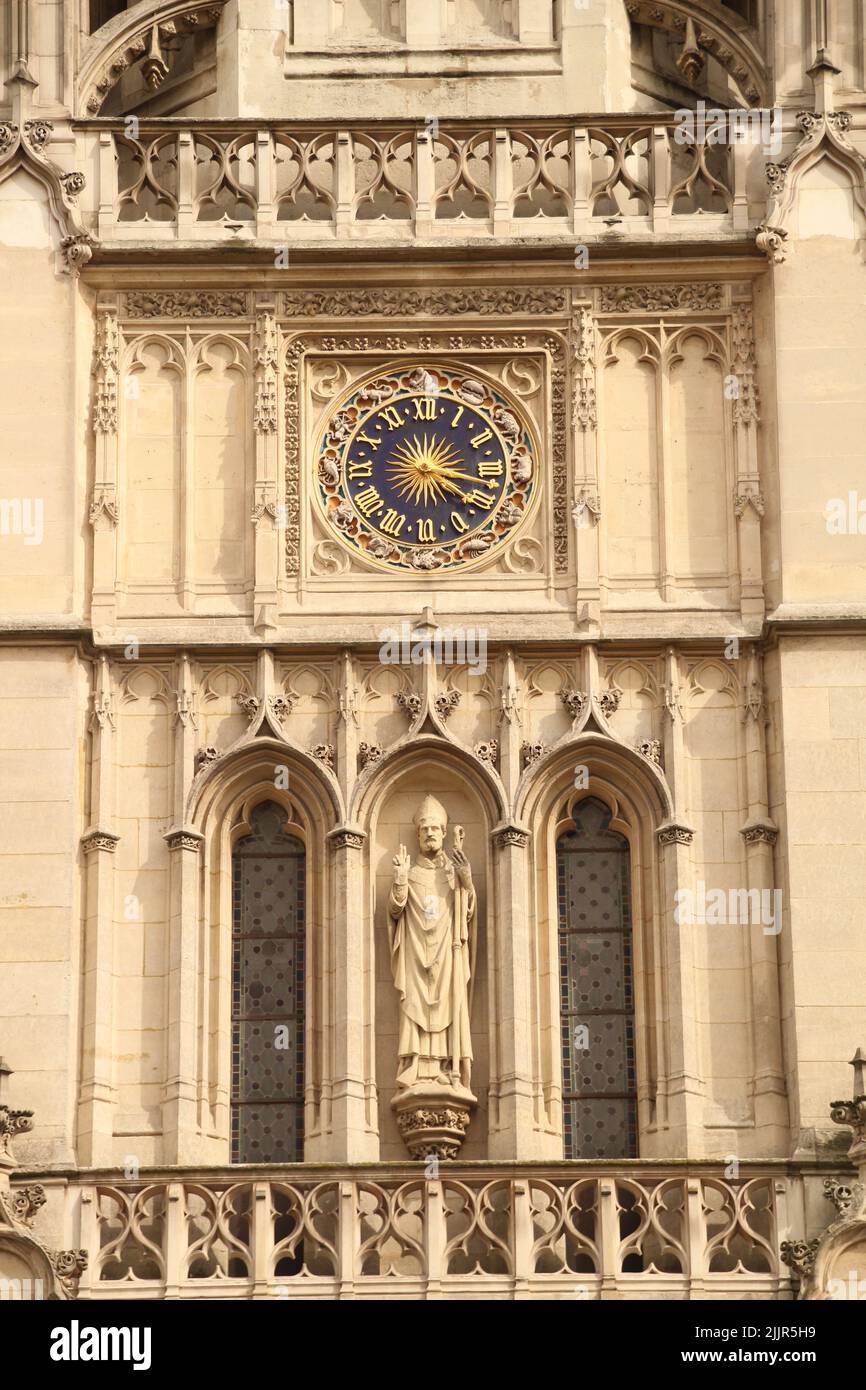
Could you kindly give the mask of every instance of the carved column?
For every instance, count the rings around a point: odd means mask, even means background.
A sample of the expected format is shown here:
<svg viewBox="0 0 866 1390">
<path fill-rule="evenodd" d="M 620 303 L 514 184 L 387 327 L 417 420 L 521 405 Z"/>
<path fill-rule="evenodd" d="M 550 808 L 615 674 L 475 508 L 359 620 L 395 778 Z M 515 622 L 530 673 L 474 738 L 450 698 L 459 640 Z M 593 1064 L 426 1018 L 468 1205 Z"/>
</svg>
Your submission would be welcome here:
<svg viewBox="0 0 866 1390">
<path fill-rule="evenodd" d="M 664 765 L 675 809 L 672 819 L 658 828 L 661 910 L 660 936 L 667 969 L 667 1031 L 659 1071 L 659 1094 L 657 1106 L 659 1124 L 680 1132 L 679 1136 L 670 1136 L 671 1152 L 691 1152 L 685 1146 L 695 1137 L 702 1122 L 703 1088 L 700 1073 L 696 1012 L 696 947 L 693 927 L 678 924 L 674 919 L 677 890 L 694 887 L 691 848 L 695 832 L 686 821 L 689 802 L 688 769 L 684 738 L 679 652 L 672 645 L 665 652 L 664 709 Z"/>
<path fill-rule="evenodd" d="M 93 566 L 91 600 L 91 623 L 94 630 L 113 629 L 116 621 L 116 529 L 118 520 L 117 497 L 118 414 L 117 392 L 118 380 L 118 328 L 116 303 L 100 303 L 98 307 L 94 365 L 95 382 L 93 399 L 92 422 L 96 443 L 94 488 L 90 503 L 89 520 L 93 530 Z"/>
<path fill-rule="evenodd" d="M 322 1135 L 308 1143 L 305 1151 L 308 1161 L 349 1163 L 378 1161 L 379 1144 L 375 1114 L 375 1087 L 371 1073 L 368 1038 L 372 1015 L 370 962 L 366 936 L 364 879 L 362 854 L 367 834 L 357 826 L 343 825 L 332 831 L 328 838 L 332 856 L 334 919 L 333 989 L 330 994 L 334 1015 L 326 1023 L 332 1038 L 330 1125 L 323 1114 Z"/>
<path fill-rule="evenodd" d="M 776 1126 L 775 1143 L 782 1143 L 787 1135 L 788 1114 L 781 1042 L 780 1000 L 778 970 L 778 935 L 768 934 L 757 924 L 749 928 L 755 1069 L 754 1074 L 755 1127 Z M 748 652 L 743 712 L 746 778 L 749 816 L 740 833 L 745 841 L 748 888 L 772 894 L 775 884 L 773 851 L 777 840 L 777 828 L 768 814 L 765 732 L 766 721 L 761 661 L 757 645 L 751 644 Z"/>
<path fill-rule="evenodd" d="M 258 300 L 254 337 L 255 367 L 254 429 L 255 435 L 255 495 L 252 520 L 255 530 L 255 562 L 254 627 L 264 637 L 276 628 L 279 534 L 280 536 L 277 479 L 277 364 L 278 337 L 274 297 Z"/>
<path fill-rule="evenodd" d="M 109 660 L 104 653 L 98 660 L 91 716 L 91 801 L 95 823 L 82 837 L 81 845 L 84 856 L 84 895 L 85 909 L 83 979 L 81 1083 L 78 1122 L 78 1143 L 81 1162 L 94 1166 L 111 1163 L 115 1097 L 113 1081 L 113 1026 L 114 852 L 120 837 L 113 831 L 115 782 L 113 698 Z"/>
<path fill-rule="evenodd" d="M 759 420 L 759 398 L 757 384 L 752 303 L 739 303 L 734 306 L 732 325 L 732 349 L 736 392 L 733 407 L 737 476 L 734 498 L 739 550 L 740 604 L 743 616 L 765 613 L 761 547 L 761 519 L 764 514 L 764 499 L 761 491 L 758 460 L 757 431 Z"/>
<path fill-rule="evenodd" d="M 664 696 L 665 715 L 664 726 L 664 769 L 678 815 L 686 817 L 689 797 L 682 708 L 680 701 L 680 674 L 678 652 L 671 645 L 665 651 L 665 673 Z"/>
<path fill-rule="evenodd" d="M 164 1161 L 168 1163 L 191 1163 L 202 1159 L 197 1144 L 196 995 L 199 850 L 204 838 L 196 829 L 182 825 L 185 797 L 193 779 L 197 722 L 194 679 L 188 654 L 179 656 L 176 683 L 176 713 L 174 759 L 174 800 L 175 826 L 164 835 L 169 851 L 169 895 L 166 1072 L 162 1100 Z"/>
<path fill-rule="evenodd" d="M 501 682 L 501 702 L 499 716 L 500 774 L 510 800 L 514 796 L 521 773 L 522 717 L 522 694 L 512 650 L 507 651 L 505 658 Z"/>
<path fill-rule="evenodd" d="M 348 800 L 357 777 L 358 767 L 358 734 L 359 724 L 353 656 L 348 650 L 343 653 L 341 680 L 339 694 L 340 718 L 337 730 L 337 764 Z"/>
<path fill-rule="evenodd" d="M 597 458 L 596 333 L 591 308 L 577 304 L 572 322 L 572 431 L 574 455 L 574 508 L 572 513 L 576 528 L 577 598 L 578 616 L 597 624 L 600 608 L 599 573 L 599 534 L 600 502 L 598 489 Z"/>
<path fill-rule="evenodd" d="M 666 1019 L 663 1062 L 660 1068 L 660 1092 L 657 1109 L 659 1126 L 666 1129 L 665 1145 L 666 1155 L 699 1154 L 703 1122 L 704 1084 L 701 1078 L 700 1057 L 698 1041 L 694 927 L 678 923 L 674 917 L 677 889 L 692 886 L 691 845 L 695 834 L 691 828 L 677 821 L 670 821 L 657 829 L 660 874 L 662 959 L 665 963 Z"/>
<path fill-rule="evenodd" d="M 490 1159 L 527 1159 L 558 1156 L 558 1143 L 552 1153 L 544 1148 L 545 1139 L 535 1122 L 531 1001 L 532 955 L 529 908 L 529 832 L 519 825 L 505 824 L 496 827 L 492 834 L 497 911 L 495 950 L 497 985 L 496 1037 L 491 1037 L 491 1058 L 497 1059 L 497 1066 L 491 1068 L 491 1083 L 488 1152 Z"/>
</svg>

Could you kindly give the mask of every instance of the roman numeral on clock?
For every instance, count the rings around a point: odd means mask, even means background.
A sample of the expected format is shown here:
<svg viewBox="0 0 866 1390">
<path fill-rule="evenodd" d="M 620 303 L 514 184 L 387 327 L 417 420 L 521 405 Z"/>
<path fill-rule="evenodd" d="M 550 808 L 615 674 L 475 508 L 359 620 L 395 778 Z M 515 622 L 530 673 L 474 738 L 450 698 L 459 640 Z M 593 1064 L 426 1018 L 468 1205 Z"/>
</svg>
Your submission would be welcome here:
<svg viewBox="0 0 866 1390">
<path fill-rule="evenodd" d="M 488 428 L 478 434 L 470 438 L 470 442 L 473 447 L 477 448 L 488 440 L 493 438 L 492 431 Z"/>
<path fill-rule="evenodd" d="M 397 513 L 395 509 L 389 508 L 384 517 L 379 524 L 379 529 L 389 535 L 398 536 L 406 520 L 406 515 Z"/>
<path fill-rule="evenodd" d="M 372 463 L 368 462 L 358 462 L 352 461 L 349 465 L 349 480 L 352 481 L 361 478 L 369 478 L 372 474 Z"/>
<path fill-rule="evenodd" d="M 415 408 L 415 419 L 434 420 L 436 415 L 436 399 L 432 397 L 425 397 L 423 398 L 416 398 L 413 403 Z"/>
<path fill-rule="evenodd" d="M 494 498 L 476 489 L 464 496 L 464 502 L 470 506 L 476 506 L 486 510 L 490 510 L 494 504 Z"/>
<path fill-rule="evenodd" d="M 384 502 L 375 486 L 371 485 L 360 491 L 355 498 L 356 505 L 366 518 L 383 510 Z"/>
<path fill-rule="evenodd" d="M 387 407 L 381 411 L 381 416 L 388 424 L 390 432 L 402 426 L 404 422 L 397 410 L 393 407 Z"/>
</svg>

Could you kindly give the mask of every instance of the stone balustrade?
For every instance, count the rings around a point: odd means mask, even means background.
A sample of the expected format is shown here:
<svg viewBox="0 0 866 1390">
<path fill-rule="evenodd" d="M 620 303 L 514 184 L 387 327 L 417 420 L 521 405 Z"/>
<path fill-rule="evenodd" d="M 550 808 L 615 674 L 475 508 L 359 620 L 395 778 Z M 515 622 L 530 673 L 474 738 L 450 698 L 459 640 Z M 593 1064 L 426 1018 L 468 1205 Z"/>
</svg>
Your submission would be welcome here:
<svg viewBox="0 0 866 1390">
<path fill-rule="evenodd" d="M 759 196 L 751 214 L 745 187 L 761 151 L 750 144 L 678 143 L 673 115 L 651 125 L 632 117 L 607 118 L 604 125 L 527 122 L 500 128 L 474 123 L 370 124 L 355 130 L 316 125 L 254 127 L 222 122 L 95 120 L 75 125 L 88 182 L 78 201 L 92 230 L 103 243 L 253 241 L 273 244 L 340 241 L 438 242 L 512 238 L 550 243 L 600 237 L 742 237 L 766 210 Z"/>
<path fill-rule="evenodd" d="M 791 1298 L 793 1285 L 779 1254 L 780 1240 L 790 1233 L 788 1211 L 799 1212 L 802 1196 L 783 1164 L 745 1164 L 736 1182 L 724 1177 L 720 1164 L 568 1163 L 549 1165 L 441 1164 L 438 1171 L 418 1165 L 383 1164 L 363 1169 L 291 1165 L 277 1169 L 167 1170 L 129 1182 L 114 1174 L 42 1178 L 51 1197 L 66 1204 L 60 1218 L 68 1239 L 88 1255 L 78 1294 L 81 1299 L 381 1297 L 385 1290 L 407 1297 L 632 1298 Z"/>
</svg>

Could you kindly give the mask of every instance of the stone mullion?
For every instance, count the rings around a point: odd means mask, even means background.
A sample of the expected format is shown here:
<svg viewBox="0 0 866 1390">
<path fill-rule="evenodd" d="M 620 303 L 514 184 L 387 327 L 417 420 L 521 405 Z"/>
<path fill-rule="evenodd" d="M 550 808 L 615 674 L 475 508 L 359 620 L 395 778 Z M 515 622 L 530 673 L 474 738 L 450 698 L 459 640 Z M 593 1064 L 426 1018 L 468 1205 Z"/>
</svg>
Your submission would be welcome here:
<svg viewBox="0 0 866 1390">
<path fill-rule="evenodd" d="M 197 1158 L 197 1106 L 198 1084 L 196 1057 L 196 1004 L 197 986 L 196 923 L 198 919 L 198 886 L 199 848 L 203 838 L 198 831 L 183 824 L 186 795 L 194 777 L 197 728 L 193 671 L 186 652 L 179 657 L 176 688 L 177 710 L 174 740 L 174 827 L 164 836 L 169 850 L 169 891 L 166 1072 L 162 1100 L 164 1161 L 171 1163 L 194 1162 Z"/>
<path fill-rule="evenodd" d="M 99 660 L 93 700 L 92 729 L 91 801 L 94 824 L 82 837 L 85 884 L 81 1083 L 78 1122 L 78 1140 L 82 1162 L 94 1166 L 113 1163 L 113 1137 L 116 1094 L 113 1073 L 113 1025 L 114 977 L 113 967 L 115 879 L 113 855 L 120 837 L 114 832 L 115 792 L 114 716 L 110 664 L 104 653 Z"/>
<path fill-rule="evenodd" d="M 343 788 L 346 805 L 350 802 L 352 790 L 357 779 L 359 732 L 359 722 L 357 706 L 357 692 L 353 656 L 346 650 L 343 654 L 340 693 L 340 716 L 337 726 L 337 772 Z"/>
<path fill-rule="evenodd" d="M 278 332 L 275 315 L 275 298 L 270 296 L 258 301 L 254 333 L 255 387 L 253 418 L 255 449 L 255 473 L 252 521 L 254 528 L 254 624 L 257 632 L 263 636 L 275 629 L 278 601 L 279 542 L 280 537 L 277 474 L 277 397 L 277 370 Z"/>
<path fill-rule="evenodd" d="M 684 886 L 691 887 L 693 876 L 691 845 L 694 833 L 687 827 L 670 823 L 658 829 L 662 917 L 663 949 L 667 1007 L 666 1016 L 668 1030 L 666 1075 L 658 1079 L 667 1099 L 667 1147 L 670 1154 L 687 1153 L 701 1157 L 703 1146 L 704 1084 L 702 1080 L 697 1022 L 697 986 L 693 928 L 676 923 L 674 916 L 677 890 Z"/>
<path fill-rule="evenodd" d="M 367 1039 L 372 1020 L 368 1016 L 368 967 L 365 948 L 364 878 L 362 854 L 367 835 L 357 827 L 341 826 L 328 835 L 333 879 L 334 929 L 334 982 L 330 997 L 334 1017 L 323 1019 L 324 1029 L 331 1032 L 333 1052 L 330 1125 L 313 1146 L 307 1145 L 307 1161 L 348 1163 L 378 1161 L 380 1141 L 368 1122 Z"/>
<path fill-rule="evenodd" d="M 496 967 L 497 983 L 496 1036 L 491 1038 L 491 1058 L 498 1059 L 491 1069 L 491 1086 L 497 1087 L 496 1128 L 490 1127 L 488 1153 L 491 1159 L 525 1159 L 553 1156 L 543 1152 L 544 1142 L 536 1124 L 532 1035 L 530 914 L 527 909 L 529 886 L 529 833 L 520 826 L 502 825 L 493 831 L 496 902 L 501 906 L 496 918 L 502 927 L 507 920 L 508 928 L 496 931 Z"/>
<path fill-rule="evenodd" d="M 676 818 L 685 824 L 689 813 L 689 790 L 688 767 L 684 736 L 684 721 L 680 698 L 680 661 L 677 649 L 670 645 L 665 652 L 665 713 L 663 746 L 665 775 L 672 794 Z"/>
<path fill-rule="evenodd" d="M 733 416 L 736 471 L 734 498 L 739 556 L 740 604 L 743 617 L 764 613 L 764 593 L 761 542 L 761 519 L 764 513 L 764 503 L 760 483 L 757 432 L 760 417 L 756 372 L 753 313 L 751 303 L 734 304 L 731 332 L 733 372 L 737 385 L 737 393 L 733 403 Z"/>
<path fill-rule="evenodd" d="M 572 322 L 572 432 L 574 456 L 574 517 L 576 529 L 577 605 L 579 618 L 586 604 L 590 620 L 597 622 L 600 614 L 599 563 L 599 531 L 600 503 L 598 487 L 596 356 L 596 330 L 591 308 L 579 304 Z"/>
<path fill-rule="evenodd" d="M 686 819 L 689 802 L 688 762 L 685 748 L 683 711 L 680 702 L 681 676 L 679 655 L 672 645 L 665 653 L 665 696 L 664 767 L 674 806 L 674 816 L 656 830 L 659 843 L 661 937 L 664 1004 L 659 1020 L 666 1020 L 667 1034 L 660 1049 L 659 1076 L 660 1103 L 666 1108 L 668 1132 L 680 1130 L 680 1137 L 672 1139 L 672 1152 L 698 1152 L 697 1143 L 702 1123 L 703 1099 L 697 1020 L 697 988 L 695 940 L 692 928 L 674 921 L 677 890 L 693 888 L 694 873 L 691 850 L 694 834 Z"/>
<path fill-rule="evenodd" d="M 91 600 L 91 624 L 94 629 L 112 629 L 116 622 L 116 604 L 118 441 L 118 354 L 119 334 L 116 303 L 98 305 L 94 363 L 95 385 L 93 404 L 93 426 L 95 437 L 95 474 L 89 514 L 90 523 L 93 528 L 93 566 Z"/>
<path fill-rule="evenodd" d="M 674 567 L 674 536 L 675 530 L 673 465 L 670 432 L 671 409 L 670 390 L 670 361 L 667 349 L 667 332 L 662 322 L 660 359 L 657 369 L 657 440 L 656 461 L 658 484 L 659 558 L 659 580 L 663 602 L 672 603 L 676 597 L 676 577 Z"/>
<path fill-rule="evenodd" d="M 513 653 L 510 649 L 505 656 L 501 680 L 499 723 L 499 735 L 500 775 L 511 803 L 515 794 L 521 773 L 522 715 L 522 694 Z"/>
<path fill-rule="evenodd" d="M 778 967 L 778 934 L 764 933 L 763 922 L 749 926 L 750 980 L 754 1042 L 754 1118 L 756 1127 L 776 1126 L 778 1143 L 784 1142 L 788 1119 L 781 1037 L 781 1006 Z M 749 650 L 744 715 L 744 749 L 749 818 L 740 833 L 745 841 L 747 889 L 756 889 L 762 894 L 775 891 L 774 849 L 777 839 L 777 829 L 768 811 L 764 696 L 760 656 L 754 644 Z"/>
<path fill-rule="evenodd" d="M 190 331 L 187 326 L 184 337 L 184 358 L 183 395 L 181 407 L 181 458 L 180 462 L 181 494 L 180 563 L 177 581 L 177 593 L 182 607 L 187 611 L 193 611 L 195 595 L 194 574 L 195 538 L 194 443 L 193 418 L 193 393 L 196 379 L 191 360 L 193 343 Z"/>
</svg>

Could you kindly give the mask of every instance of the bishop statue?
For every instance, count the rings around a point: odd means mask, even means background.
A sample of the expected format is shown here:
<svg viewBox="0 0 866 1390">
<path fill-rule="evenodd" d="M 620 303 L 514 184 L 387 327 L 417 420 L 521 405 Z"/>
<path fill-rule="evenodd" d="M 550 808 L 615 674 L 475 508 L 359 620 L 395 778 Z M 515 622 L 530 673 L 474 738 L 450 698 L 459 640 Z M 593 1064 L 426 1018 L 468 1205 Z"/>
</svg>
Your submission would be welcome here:
<svg viewBox="0 0 866 1390">
<path fill-rule="evenodd" d="M 390 952 L 394 982 L 400 998 L 397 1087 L 429 1090 L 440 1085 L 458 1091 L 469 1092 L 472 1054 L 469 1017 L 471 984 L 477 943 L 476 896 L 470 864 L 463 850 L 463 827 L 454 826 L 454 841 L 450 856 L 444 848 L 448 817 L 440 802 L 427 795 L 414 816 L 419 852 L 413 863 L 403 844 L 393 859 L 394 876 L 388 903 Z"/>
</svg>

